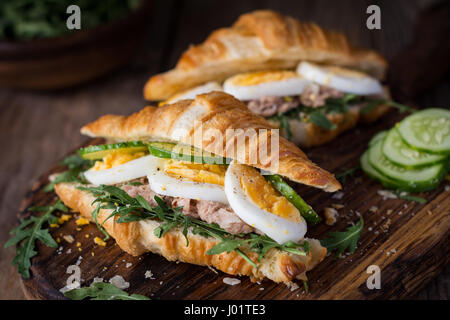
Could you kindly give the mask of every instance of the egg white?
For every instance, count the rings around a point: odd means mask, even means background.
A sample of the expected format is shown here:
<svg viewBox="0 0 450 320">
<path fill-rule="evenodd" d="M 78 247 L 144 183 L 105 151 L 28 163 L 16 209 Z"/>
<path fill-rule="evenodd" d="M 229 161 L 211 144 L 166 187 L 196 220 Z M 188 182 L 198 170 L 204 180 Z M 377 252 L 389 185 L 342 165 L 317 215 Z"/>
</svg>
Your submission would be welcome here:
<svg viewBox="0 0 450 320">
<path fill-rule="evenodd" d="M 181 177 L 177 178 L 165 174 L 163 170 L 164 164 L 164 159 L 154 157 L 154 160 L 147 176 L 149 183 L 151 189 L 158 194 L 175 197 L 181 197 L 191 199 L 203 200 L 220 202 L 228 205 L 228 202 L 223 187 L 215 184 L 195 182 Z"/>
<path fill-rule="evenodd" d="M 298 242 L 302 239 L 306 233 L 307 229 L 306 223 L 301 216 L 298 224 L 290 220 L 285 219 L 258 207 L 252 200 L 248 198 L 244 191 L 241 187 L 240 180 L 241 175 L 239 166 L 242 166 L 234 161 L 228 167 L 225 177 L 225 191 L 229 204 L 237 215 L 245 222 L 249 225 L 261 231 L 280 244 L 290 241 Z"/>
<path fill-rule="evenodd" d="M 303 61 L 297 66 L 297 73 L 303 77 L 318 84 L 326 86 L 348 93 L 362 95 L 383 94 L 383 89 L 381 84 L 378 80 L 360 72 L 342 68 L 320 66 L 315 64 Z"/>
<path fill-rule="evenodd" d="M 241 85 L 236 82 L 237 75 L 226 80 L 223 85 L 224 92 L 232 95 L 240 100 L 252 100 L 259 99 L 266 96 L 285 96 L 300 95 L 311 82 L 299 76 L 276 81 L 269 81 L 251 85 Z"/>
<path fill-rule="evenodd" d="M 97 185 L 103 184 L 108 185 L 116 184 L 124 182 L 143 177 L 147 176 L 148 169 L 151 165 L 153 161 L 151 156 L 145 156 L 127 162 L 121 165 L 116 166 L 109 169 L 101 170 L 95 171 L 97 170 L 90 169 L 84 172 L 85 178 L 91 183 Z"/>
</svg>

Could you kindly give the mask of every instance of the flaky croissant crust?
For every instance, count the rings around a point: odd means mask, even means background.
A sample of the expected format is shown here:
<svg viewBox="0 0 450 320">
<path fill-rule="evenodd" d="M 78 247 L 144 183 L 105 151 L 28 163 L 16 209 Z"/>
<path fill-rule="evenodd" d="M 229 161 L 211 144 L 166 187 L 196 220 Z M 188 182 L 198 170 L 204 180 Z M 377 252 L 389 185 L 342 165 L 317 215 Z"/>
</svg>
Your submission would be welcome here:
<svg viewBox="0 0 450 320">
<path fill-rule="evenodd" d="M 326 191 L 333 192 L 342 187 L 332 174 L 319 167 L 308 159 L 306 155 L 294 144 L 277 134 L 273 137 L 278 143 L 278 152 L 271 150 L 272 144 L 271 136 L 277 133 L 270 130 L 274 128 L 266 119 L 253 113 L 241 102 L 230 95 L 222 92 L 211 92 L 197 96 L 195 100 L 183 100 L 179 102 L 157 108 L 149 107 L 129 116 L 106 115 L 96 121 L 85 126 L 81 129 L 82 133 L 92 137 L 102 137 L 121 141 L 134 140 L 152 141 L 150 140 L 171 141 L 192 145 L 203 150 L 228 158 L 236 159 L 241 163 L 282 175 L 293 181 L 322 189 Z M 260 149 L 266 147 L 268 157 L 264 160 L 260 155 Z M 215 131 L 221 135 L 211 137 L 206 133 Z M 197 132 L 203 132 L 198 139 Z"/>
<path fill-rule="evenodd" d="M 175 68 L 167 72 L 151 77 L 144 88 L 144 96 L 149 100 L 165 100 L 177 93 L 209 81 L 222 81 L 235 74 L 249 71 L 275 69 L 293 68 L 302 60 L 354 68 L 368 73 L 380 79 L 384 77 L 387 66 L 385 59 L 375 51 L 353 47 L 344 35 L 338 32 L 325 30 L 314 23 L 301 22 L 291 17 L 282 15 L 271 10 L 260 10 L 241 15 L 237 21 L 230 27 L 216 30 L 202 43 L 188 48 L 182 55 Z"/>
</svg>

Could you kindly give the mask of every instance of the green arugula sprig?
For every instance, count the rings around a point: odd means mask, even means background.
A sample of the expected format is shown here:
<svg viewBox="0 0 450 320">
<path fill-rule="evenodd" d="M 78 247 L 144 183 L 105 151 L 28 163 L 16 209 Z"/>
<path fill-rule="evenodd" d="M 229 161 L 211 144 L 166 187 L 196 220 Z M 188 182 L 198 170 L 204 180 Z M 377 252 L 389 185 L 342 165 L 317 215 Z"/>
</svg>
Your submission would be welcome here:
<svg viewBox="0 0 450 320">
<path fill-rule="evenodd" d="M 407 112 L 413 113 L 418 111 L 416 109 L 387 99 L 377 99 L 365 98 L 366 105 L 361 109 L 361 114 L 365 114 L 369 112 L 374 108 L 377 106 L 385 104 L 395 108 L 399 110 L 400 113 Z"/>
<path fill-rule="evenodd" d="M 16 250 L 16 255 L 12 261 L 12 264 L 16 264 L 18 267 L 18 271 L 25 279 L 30 277 L 31 258 L 38 254 L 35 250 L 35 241 L 39 240 L 47 246 L 54 248 L 57 247 L 57 244 L 50 234 L 48 230 L 43 228 L 43 226 L 46 222 L 49 225 L 57 222 L 58 218 L 51 213 L 58 211 L 68 212 L 68 209 L 59 199 L 54 205 L 28 208 L 28 210 L 38 212 L 44 212 L 40 217 L 32 216 L 26 219 L 21 219 L 19 226 L 10 232 L 14 236 L 5 243 L 5 248 L 15 245 L 23 241 L 23 242 Z"/>
<path fill-rule="evenodd" d="M 340 172 L 335 175 L 336 179 L 338 179 L 344 185 L 348 177 L 353 177 L 356 172 L 360 169 L 360 165 L 356 166 L 351 168 L 344 168 L 344 170 Z"/>
<path fill-rule="evenodd" d="M 88 182 L 84 178 L 83 172 L 93 166 L 94 162 L 90 160 L 86 160 L 82 158 L 77 154 L 67 157 L 62 161 L 61 160 L 60 165 L 67 167 L 69 170 L 61 173 L 56 176 L 54 180 L 44 187 L 43 192 L 50 192 L 54 190 L 54 185 L 59 183 L 66 182 L 76 182 L 84 184 Z"/>
<path fill-rule="evenodd" d="M 398 198 L 410 201 L 417 202 L 423 204 L 427 203 L 427 200 L 423 198 L 416 196 L 410 195 L 409 192 L 401 190 L 394 190 L 393 192 Z"/>
<path fill-rule="evenodd" d="M 96 282 L 89 287 L 79 288 L 70 290 L 64 293 L 64 296 L 70 299 L 75 300 L 82 300 L 89 297 L 89 300 L 151 300 L 147 297 L 142 295 L 135 294 L 131 294 L 131 295 L 124 291 L 109 283 L 100 282 Z"/>
<path fill-rule="evenodd" d="M 348 227 L 346 231 L 342 232 L 332 232 L 328 233 L 326 237 L 320 241 L 322 246 L 326 247 L 329 253 L 330 252 L 336 251 L 336 257 L 340 256 L 344 252 L 347 250 L 352 254 L 355 252 L 357 246 L 357 242 L 359 239 L 362 232 L 364 226 L 364 222 L 361 216 L 360 219 L 355 225 Z"/>
<path fill-rule="evenodd" d="M 270 248 L 276 248 L 282 251 L 300 255 L 306 255 L 309 251 L 309 242 L 297 243 L 290 241 L 283 244 L 279 244 L 275 241 L 267 236 L 253 233 L 246 235 L 242 234 L 238 235 L 233 235 L 221 228 L 216 224 L 212 224 L 184 215 L 181 207 L 174 208 L 165 203 L 159 196 L 153 197 L 157 205 L 152 207 L 145 198 L 139 195 L 134 198 L 128 195 L 125 191 L 118 187 L 102 185 L 97 187 L 77 187 L 81 190 L 91 192 L 96 198 L 93 202 L 98 204 L 93 213 L 93 217 L 100 229 L 107 237 L 107 233 L 102 226 L 107 220 L 113 217 L 118 216 L 116 223 L 123 223 L 148 219 L 157 219 L 162 222 L 160 226 L 154 230 L 154 236 L 161 237 L 174 228 L 182 228 L 182 232 L 185 237 L 187 246 L 189 245 L 188 232 L 218 239 L 220 242 L 206 253 L 209 254 L 217 254 L 234 251 L 240 255 L 249 263 L 257 269 L 257 265 L 241 250 L 244 248 L 258 254 L 258 261 L 260 261 Z M 111 209 L 112 213 L 104 220 L 102 224 L 98 224 L 97 217 L 100 209 Z"/>
</svg>

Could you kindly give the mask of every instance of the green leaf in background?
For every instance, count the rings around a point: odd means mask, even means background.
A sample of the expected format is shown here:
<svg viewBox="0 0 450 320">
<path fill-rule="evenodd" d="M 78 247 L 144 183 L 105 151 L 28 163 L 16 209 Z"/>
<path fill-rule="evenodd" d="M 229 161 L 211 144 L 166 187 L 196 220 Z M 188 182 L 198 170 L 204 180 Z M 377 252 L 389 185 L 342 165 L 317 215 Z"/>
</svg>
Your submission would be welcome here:
<svg viewBox="0 0 450 320">
<path fill-rule="evenodd" d="M 109 283 L 100 282 L 96 282 L 89 287 L 74 289 L 68 291 L 63 294 L 68 298 L 74 300 L 82 300 L 88 298 L 91 300 L 151 300 L 147 297 L 142 295 L 135 294 L 131 294 L 131 295 Z"/>
<path fill-rule="evenodd" d="M 11 263 L 18 265 L 18 272 L 25 278 L 29 278 L 30 276 L 29 268 L 31 267 L 31 258 L 38 254 L 35 250 L 35 241 L 39 240 L 47 246 L 52 247 L 57 247 L 57 243 L 52 237 L 47 229 L 42 228 L 45 223 L 49 225 L 57 222 L 57 217 L 52 214 L 55 211 L 60 211 L 67 212 L 68 209 L 59 199 L 54 205 L 38 207 L 33 207 L 28 210 L 33 211 L 40 211 L 44 212 L 40 217 L 32 216 L 26 219 L 22 219 L 19 226 L 10 232 L 14 236 L 5 243 L 5 248 L 15 245 L 23 241 L 23 242 L 16 250 L 16 255 Z"/>
<path fill-rule="evenodd" d="M 332 232 L 328 233 L 324 239 L 320 241 L 322 246 L 326 247 L 329 252 L 335 251 L 337 256 L 339 256 L 347 250 L 352 254 L 355 252 L 357 246 L 357 242 L 359 239 L 363 229 L 364 225 L 363 219 L 361 216 L 358 223 L 352 226 L 348 227 L 346 231 L 342 232 Z"/>
<path fill-rule="evenodd" d="M 66 21 L 69 16 L 66 12 L 68 6 L 75 4 L 79 6 L 81 11 L 81 29 L 84 30 L 96 27 L 102 24 L 116 20 L 134 10 L 139 4 L 141 0 L 104 0 L 100 1 L 84 0 L 0 0 L 0 39 L 5 39 L 11 41 L 56 37 L 75 32 L 78 30 L 69 30 L 66 25 Z"/>
</svg>

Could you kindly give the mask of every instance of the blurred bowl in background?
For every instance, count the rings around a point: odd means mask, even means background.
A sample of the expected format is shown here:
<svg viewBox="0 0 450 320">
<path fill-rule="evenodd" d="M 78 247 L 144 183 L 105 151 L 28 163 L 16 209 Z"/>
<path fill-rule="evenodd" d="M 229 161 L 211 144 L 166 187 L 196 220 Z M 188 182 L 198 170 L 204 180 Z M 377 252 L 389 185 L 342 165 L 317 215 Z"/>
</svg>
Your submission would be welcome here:
<svg viewBox="0 0 450 320">
<path fill-rule="evenodd" d="M 143 0 L 136 9 L 119 19 L 88 30 L 81 30 L 69 35 L 55 38 L 39 39 L 23 41 L 0 41 L 0 87 L 32 89 L 60 89 L 80 84 L 98 77 L 126 63 L 143 42 L 143 38 L 147 30 L 152 4 L 152 0 Z"/>
</svg>

